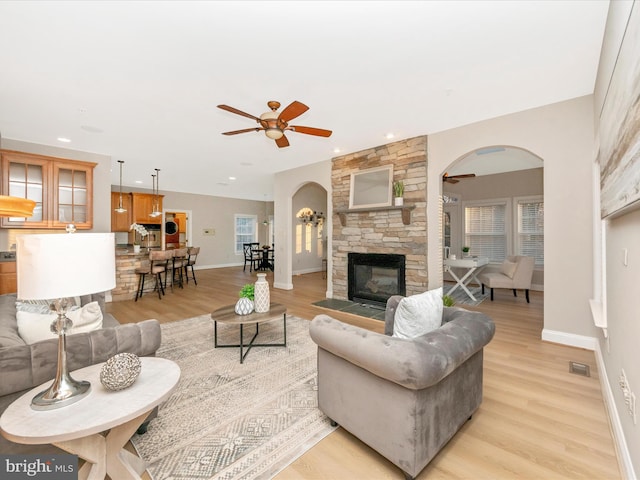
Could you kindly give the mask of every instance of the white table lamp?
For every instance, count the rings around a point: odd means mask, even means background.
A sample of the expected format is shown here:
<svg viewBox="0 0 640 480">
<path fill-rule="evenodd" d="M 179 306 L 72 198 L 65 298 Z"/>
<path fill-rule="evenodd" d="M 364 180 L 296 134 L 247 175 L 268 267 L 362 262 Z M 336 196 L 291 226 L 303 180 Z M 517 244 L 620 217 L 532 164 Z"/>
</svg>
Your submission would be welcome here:
<svg viewBox="0 0 640 480">
<path fill-rule="evenodd" d="M 52 384 L 48 389 L 38 394 L 32 401 L 32 409 L 45 410 L 63 407 L 79 400 L 90 392 L 90 383 L 85 381 L 76 381 L 69 374 L 66 361 L 66 332 L 73 324 L 65 315 L 71 304 L 69 297 L 98 293 L 110 290 L 115 287 L 115 242 L 113 233 L 79 233 L 74 234 L 51 234 L 17 235 L 17 297 L 21 300 L 51 300 L 51 307 L 58 315 L 51 325 L 51 331 L 58 334 L 58 361 L 56 375 Z"/>
</svg>

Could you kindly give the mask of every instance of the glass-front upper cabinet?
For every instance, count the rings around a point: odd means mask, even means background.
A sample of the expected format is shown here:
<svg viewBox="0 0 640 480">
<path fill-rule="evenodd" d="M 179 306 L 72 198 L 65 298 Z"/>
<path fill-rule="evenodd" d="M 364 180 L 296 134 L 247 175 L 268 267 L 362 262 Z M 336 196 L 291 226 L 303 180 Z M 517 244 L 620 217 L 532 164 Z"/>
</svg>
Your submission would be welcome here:
<svg viewBox="0 0 640 480">
<path fill-rule="evenodd" d="M 96 163 L 75 161 L 5 150 L 0 152 L 2 171 L 2 194 L 30 199 L 36 202 L 33 216 L 28 218 L 18 217 L 5 217 L 0 220 L 1 227 L 18 228 L 63 228 L 71 222 L 79 229 L 92 229 L 92 201 L 93 169 Z"/>
</svg>

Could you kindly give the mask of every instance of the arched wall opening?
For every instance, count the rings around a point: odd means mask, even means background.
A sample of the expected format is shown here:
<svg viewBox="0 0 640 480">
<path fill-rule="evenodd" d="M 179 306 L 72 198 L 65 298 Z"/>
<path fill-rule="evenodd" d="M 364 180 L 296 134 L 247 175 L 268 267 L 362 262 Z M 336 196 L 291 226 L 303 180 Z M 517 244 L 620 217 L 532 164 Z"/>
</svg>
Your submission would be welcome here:
<svg viewBox="0 0 640 480">
<path fill-rule="evenodd" d="M 532 256 L 535 260 L 535 268 L 532 280 L 531 290 L 544 291 L 544 201 L 543 162 L 541 158 L 526 149 L 508 145 L 483 145 L 462 155 L 445 168 L 442 174 L 442 211 L 441 218 L 442 241 L 441 245 L 443 258 L 470 256 L 489 259 L 489 265 L 482 267 L 484 272 L 497 272 L 507 256 L 516 255 Z M 456 287 L 455 279 L 448 270 L 444 268 L 443 275 L 445 293 L 451 290 L 460 302 L 475 302 L 463 290 Z M 481 293 L 481 288 L 473 280 L 468 287 L 476 299 Z M 470 247 L 468 252 L 463 252 L 463 247 Z M 456 273 L 466 273 L 459 269 Z"/>
</svg>

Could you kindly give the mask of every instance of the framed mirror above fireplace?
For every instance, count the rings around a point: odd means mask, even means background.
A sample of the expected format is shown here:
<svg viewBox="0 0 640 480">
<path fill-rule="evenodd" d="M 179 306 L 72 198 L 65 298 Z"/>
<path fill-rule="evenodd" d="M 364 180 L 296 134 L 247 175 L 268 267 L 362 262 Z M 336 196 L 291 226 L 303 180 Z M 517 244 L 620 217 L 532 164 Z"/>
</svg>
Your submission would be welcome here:
<svg viewBox="0 0 640 480">
<path fill-rule="evenodd" d="M 351 173 L 350 186 L 349 208 L 353 209 L 392 206 L 393 165 L 388 165 Z"/>
</svg>

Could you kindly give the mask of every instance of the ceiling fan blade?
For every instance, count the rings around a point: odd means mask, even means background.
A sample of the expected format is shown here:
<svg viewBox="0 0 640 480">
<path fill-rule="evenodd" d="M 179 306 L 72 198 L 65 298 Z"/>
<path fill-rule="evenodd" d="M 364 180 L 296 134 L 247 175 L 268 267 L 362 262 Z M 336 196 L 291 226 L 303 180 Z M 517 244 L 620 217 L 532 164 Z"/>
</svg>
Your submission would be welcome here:
<svg viewBox="0 0 640 480">
<path fill-rule="evenodd" d="M 300 126 L 290 126 L 289 129 L 298 133 L 300 133 L 318 136 L 327 137 L 331 136 L 332 131 L 312 127 Z"/>
<path fill-rule="evenodd" d="M 284 134 L 281 138 L 275 140 L 275 142 L 279 148 L 281 148 L 289 146 L 289 144 L 288 140 Z"/>
<path fill-rule="evenodd" d="M 255 127 L 251 128 L 250 128 L 239 130 L 226 132 L 222 132 L 223 135 L 234 135 L 253 131 L 257 131 L 264 130 L 263 128 Z"/>
<path fill-rule="evenodd" d="M 227 105 L 218 105 L 217 107 L 224 110 L 249 118 L 259 121 L 260 119 L 252 115 L 245 112 L 239 110 L 233 107 L 231 107 Z"/>
<path fill-rule="evenodd" d="M 459 183 L 459 180 L 451 178 L 445 177 L 443 179 L 444 182 L 454 184 Z"/>
<path fill-rule="evenodd" d="M 298 101 L 294 101 L 283 110 L 280 114 L 278 118 L 284 122 L 288 122 L 293 119 L 297 117 L 308 110 L 310 108 Z"/>
</svg>

